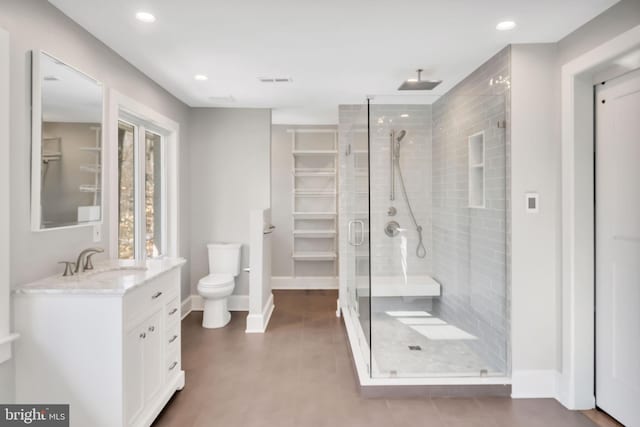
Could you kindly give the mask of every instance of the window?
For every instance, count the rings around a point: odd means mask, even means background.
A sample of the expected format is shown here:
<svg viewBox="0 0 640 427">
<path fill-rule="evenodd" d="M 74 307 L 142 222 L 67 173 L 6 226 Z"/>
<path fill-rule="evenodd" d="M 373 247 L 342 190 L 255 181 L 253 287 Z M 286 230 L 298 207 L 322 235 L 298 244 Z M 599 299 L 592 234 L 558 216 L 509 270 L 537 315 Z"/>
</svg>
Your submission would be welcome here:
<svg viewBox="0 0 640 427">
<path fill-rule="evenodd" d="M 159 257 L 165 255 L 165 232 L 166 228 L 165 199 L 166 190 L 164 169 L 165 149 L 164 138 L 161 131 L 151 130 L 144 123 L 126 120 L 120 120 L 118 124 L 118 252 L 120 259 L 142 259 Z"/>
</svg>

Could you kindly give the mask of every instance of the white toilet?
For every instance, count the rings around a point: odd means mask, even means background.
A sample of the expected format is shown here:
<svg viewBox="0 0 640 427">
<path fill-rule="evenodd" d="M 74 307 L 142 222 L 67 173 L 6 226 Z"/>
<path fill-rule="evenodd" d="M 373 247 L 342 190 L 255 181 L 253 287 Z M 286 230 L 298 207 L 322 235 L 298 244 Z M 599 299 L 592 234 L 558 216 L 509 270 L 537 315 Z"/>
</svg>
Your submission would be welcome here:
<svg viewBox="0 0 640 427">
<path fill-rule="evenodd" d="M 204 301 L 203 328 L 218 328 L 223 327 L 230 321 L 230 314 L 227 307 L 227 299 L 233 292 L 235 285 L 235 278 L 241 273 L 241 252 L 242 244 L 238 243 L 215 243 L 207 245 L 208 249 L 209 275 L 200 280 L 197 287 L 197 291 Z"/>
</svg>

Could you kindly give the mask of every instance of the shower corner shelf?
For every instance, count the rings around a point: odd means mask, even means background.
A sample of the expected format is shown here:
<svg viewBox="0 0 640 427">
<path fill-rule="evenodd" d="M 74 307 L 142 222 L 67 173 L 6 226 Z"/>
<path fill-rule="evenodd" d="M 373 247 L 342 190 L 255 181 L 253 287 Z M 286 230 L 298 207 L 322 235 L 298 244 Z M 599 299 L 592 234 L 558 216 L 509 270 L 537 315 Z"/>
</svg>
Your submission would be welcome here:
<svg viewBox="0 0 640 427">
<path fill-rule="evenodd" d="M 294 276 L 297 276 L 297 269 L 302 268 L 304 262 L 332 263 L 333 271 L 337 275 L 337 207 L 337 182 L 338 172 L 337 168 L 338 140 L 337 129 L 324 129 L 291 129 L 287 131 L 291 134 L 292 174 L 292 214 L 294 227 L 291 234 L 292 252 L 291 257 Z"/>
</svg>

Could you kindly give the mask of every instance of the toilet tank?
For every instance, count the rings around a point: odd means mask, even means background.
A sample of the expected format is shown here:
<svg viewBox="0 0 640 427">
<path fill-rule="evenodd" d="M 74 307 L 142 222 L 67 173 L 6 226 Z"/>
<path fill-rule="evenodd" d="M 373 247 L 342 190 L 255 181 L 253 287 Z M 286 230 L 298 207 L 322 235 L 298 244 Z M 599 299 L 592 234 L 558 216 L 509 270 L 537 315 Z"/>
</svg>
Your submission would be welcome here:
<svg viewBox="0 0 640 427">
<path fill-rule="evenodd" d="M 239 275 L 241 270 L 241 252 L 242 244 L 238 243 L 212 243 L 207 245 L 208 250 L 209 268 L 209 274 L 229 274 L 234 276 L 234 277 Z"/>
</svg>

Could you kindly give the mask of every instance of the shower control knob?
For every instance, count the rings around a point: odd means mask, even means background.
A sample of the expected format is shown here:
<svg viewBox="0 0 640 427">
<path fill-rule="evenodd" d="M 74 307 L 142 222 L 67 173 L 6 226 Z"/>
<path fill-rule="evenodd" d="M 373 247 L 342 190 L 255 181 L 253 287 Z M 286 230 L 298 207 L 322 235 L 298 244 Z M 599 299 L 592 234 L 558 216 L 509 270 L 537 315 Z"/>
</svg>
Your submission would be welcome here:
<svg viewBox="0 0 640 427">
<path fill-rule="evenodd" d="M 384 230 L 386 235 L 390 237 L 393 237 L 397 236 L 400 232 L 400 226 L 398 222 L 394 221 L 389 221 L 386 225 Z"/>
</svg>

